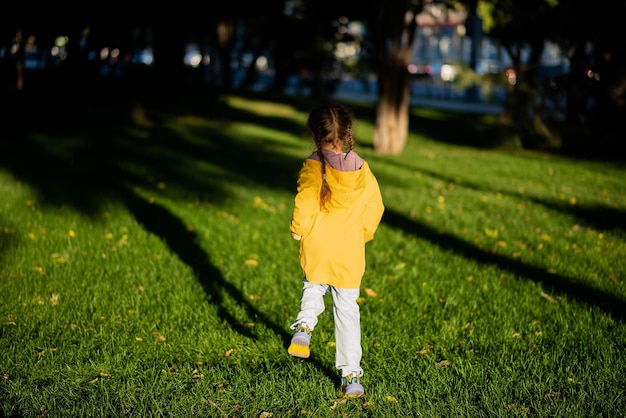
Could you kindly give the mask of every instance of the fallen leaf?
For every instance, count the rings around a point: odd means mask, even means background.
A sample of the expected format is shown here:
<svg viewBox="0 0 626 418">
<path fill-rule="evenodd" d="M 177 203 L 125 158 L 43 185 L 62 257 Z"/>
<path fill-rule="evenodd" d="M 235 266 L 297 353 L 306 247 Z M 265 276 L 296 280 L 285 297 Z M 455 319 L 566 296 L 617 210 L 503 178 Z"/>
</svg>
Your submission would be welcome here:
<svg viewBox="0 0 626 418">
<path fill-rule="evenodd" d="M 498 236 L 498 229 L 493 229 L 485 228 L 484 231 L 487 236 L 494 238 Z"/>
<path fill-rule="evenodd" d="M 366 288 L 365 291 L 368 296 L 372 297 L 376 297 L 378 296 L 376 292 L 372 289 L 370 288 Z"/>
</svg>

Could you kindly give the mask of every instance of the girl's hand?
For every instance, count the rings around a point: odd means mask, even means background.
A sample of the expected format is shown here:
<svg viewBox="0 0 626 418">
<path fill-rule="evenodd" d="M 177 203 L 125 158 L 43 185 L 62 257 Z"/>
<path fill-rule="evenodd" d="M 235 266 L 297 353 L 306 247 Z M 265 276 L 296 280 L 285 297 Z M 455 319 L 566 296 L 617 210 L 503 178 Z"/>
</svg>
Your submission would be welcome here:
<svg viewBox="0 0 626 418">
<path fill-rule="evenodd" d="M 301 239 L 301 236 L 293 232 L 291 232 L 291 234 L 292 238 L 298 241 Z"/>
</svg>

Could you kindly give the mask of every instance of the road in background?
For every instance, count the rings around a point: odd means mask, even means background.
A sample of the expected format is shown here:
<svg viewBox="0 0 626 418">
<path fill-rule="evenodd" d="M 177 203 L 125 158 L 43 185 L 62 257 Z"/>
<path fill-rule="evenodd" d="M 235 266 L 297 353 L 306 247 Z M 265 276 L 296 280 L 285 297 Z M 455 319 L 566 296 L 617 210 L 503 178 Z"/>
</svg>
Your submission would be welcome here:
<svg viewBox="0 0 626 418">
<path fill-rule="evenodd" d="M 421 82 L 412 82 L 411 89 L 411 105 L 414 106 L 457 111 L 470 113 L 495 114 L 500 114 L 504 113 L 504 94 L 500 92 L 496 92 L 495 96 L 498 101 L 487 101 L 483 99 L 472 101 L 466 99 L 464 91 L 457 91 L 452 85 L 448 84 Z M 348 100 L 358 100 L 372 102 L 377 100 L 376 82 L 366 82 L 351 78 L 347 78 L 342 80 L 333 95 L 334 98 Z"/>
</svg>

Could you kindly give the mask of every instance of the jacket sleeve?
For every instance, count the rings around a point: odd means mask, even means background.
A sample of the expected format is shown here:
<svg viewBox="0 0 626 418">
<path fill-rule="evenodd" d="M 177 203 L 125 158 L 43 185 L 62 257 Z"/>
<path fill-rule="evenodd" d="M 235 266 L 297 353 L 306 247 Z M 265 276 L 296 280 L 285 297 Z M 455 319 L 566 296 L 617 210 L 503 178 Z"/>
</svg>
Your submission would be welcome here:
<svg viewBox="0 0 626 418">
<path fill-rule="evenodd" d="M 373 240 L 376 231 L 381 221 L 384 210 L 384 206 L 379 186 L 375 177 L 371 171 L 368 174 L 368 200 L 366 204 L 363 217 L 364 233 L 364 243 Z"/>
<path fill-rule="evenodd" d="M 298 178 L 297 192 L 294 201 L 294 206 L 293 215 L 290 224 L 290 231 L 302 237 L 306 237 L 311 230 L 316 216 L 320 212 L 319 203 L 319 191 L 321 186 L 320 181 L 313 174 L 312 170 L 308 165 L 304 164 Z M 321 178 L 319 173 L 317 177 Z"/>
</svg>

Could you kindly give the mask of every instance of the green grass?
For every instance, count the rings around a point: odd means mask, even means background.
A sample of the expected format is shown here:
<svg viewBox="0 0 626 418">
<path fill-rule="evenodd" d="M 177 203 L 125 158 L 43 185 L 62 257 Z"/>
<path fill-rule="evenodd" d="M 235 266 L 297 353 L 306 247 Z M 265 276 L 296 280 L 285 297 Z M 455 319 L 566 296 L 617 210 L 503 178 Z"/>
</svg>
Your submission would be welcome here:
<svg viewBox="0 0 626 418">
<path fill-rule="evenodd" d="M 137 112 L 131 121 L 114 114 L 56 112 L 35 117 L 25 129 L 14 129 L 0 143 L 0 415 L 8 417 L 126 416 L 211 417 L 402 417 L 623 417 L 626 410 L 626 307 L 625 262 L 626 169 L 622 163 L 583 160 L 492 146 L 497 124 L 487 118 L 413 108 L 410 139 L 402 156 L 380 156 L 372 149 L 373 108 L 354 102 L 358 148 L 379 179 L 387 210 L 375 239 L 369 246 L 361 301 L 366 397 L 343 400 L 337 390 L 330 299 L 313 338 L 311 359 L 305 362 L 288 356 L 289 327 L 298 309 L 301 281 L 297 244 L 288 231 L 297 174 L 303 160 L 313 148 L 304 128 L 309 105 L 230 97 L 205 112 L 180 116 Z"/>
</svg>

